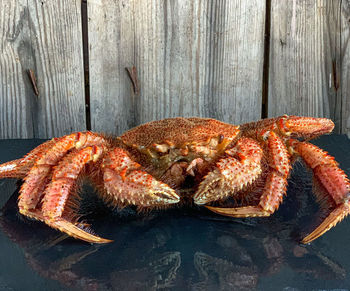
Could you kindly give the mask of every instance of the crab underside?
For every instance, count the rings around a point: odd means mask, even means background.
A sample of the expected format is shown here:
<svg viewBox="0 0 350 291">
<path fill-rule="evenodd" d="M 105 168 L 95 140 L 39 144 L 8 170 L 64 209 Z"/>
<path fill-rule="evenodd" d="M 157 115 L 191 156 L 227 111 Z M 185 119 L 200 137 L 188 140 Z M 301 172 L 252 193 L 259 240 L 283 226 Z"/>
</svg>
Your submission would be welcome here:
<svg viewBox="0 0 350 291">
<path fill-rule="evenodd" d="M 78 189 L 82 178 L 86 177 L 97 187 L 99 195 L 109 204 L 120 207 L 134 205 L 141 209 L 164 208 L 174 205 L 185 204 L 203 205 L 213 212 L 226 216 L 241 217 L 269 216 L 277 210 L 286 193 L 287 181 L 293 163 L 300 157 L 313 173 L 314 192 L 318 201 L 330 210 L 319 226 L 303 239 L 302 243 L 309 243 L 333 227 L 349 213 L 350 182 L 333 157 L 316 146 L 306 141 L 332 131 L 334 124 L 330 119 L 292 116 L 282 116 L 236 126 L 205 118 L 174 118 L 146 123 L 128 131 L 119 137 L 113 138 L 91 132 L 80 132 L 53 139 L 38 146 L 23 158 L 0 165 L 0 178 L 16 178 L 24 180 L 20 190 L 18 206 L 21 214 L 44 222 L 48 225 L 78 239 L 95 243 L 106 243 L 111 241 L 93 234 L 85 223 L 81 222 L 78 212 L 80 197 Z"/>
</svg>

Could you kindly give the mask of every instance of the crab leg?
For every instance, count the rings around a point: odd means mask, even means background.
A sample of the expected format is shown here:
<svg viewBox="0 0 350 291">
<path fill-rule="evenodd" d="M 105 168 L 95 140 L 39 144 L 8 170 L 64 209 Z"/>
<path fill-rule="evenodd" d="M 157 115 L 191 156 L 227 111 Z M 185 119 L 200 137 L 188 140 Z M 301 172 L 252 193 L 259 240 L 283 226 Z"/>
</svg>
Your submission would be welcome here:
<svg viewBox="0 0 350 291">
<path fill-rule="evenodd" d="M 249 133 L 250 135 L 257 134 L 258 138 L 262 131 L 266 132 L 274 131 L 279 134 L 283 136 L 300 137 L 311 139 L 323 134 L 330 133 L 334 127 L 334 123 L 330 119 L 324 118 L 305 117 L 293 116 L 284 115 L 276 118 L 272 118 L 260 120 L 261 121 L 247 123 L 240 126 L 240 130 L 245 133 Z"/>
<path fill-rule="evenodd" d="M 218 200 L 228 196 L 234 192 L 239 190 L 251 183 L 260 175 L 262 171 L 260 163 L 263 155 L 263 151 L 258 143 L 252 139 L 248 138 L 241 138 L 232 149 L 227 150 L 226 153 L 228 156 L 222 159 L 216 164 L 216 168 L 206 176 L 199 186 L 199 187 L 193 199 L 196 204 L 205 204 L 209 202 Z"/>
<path fill-rule="evenodd" d="M 288 117 L 282 117 L 276 122 L 280 132 L 284 135 L 289 136 L 291 135 L 297 137 L 302 137 L 311 139 L 323 134 L 330 133 L 334 127 L 334 123 L 329 119 L 325 118 L 303 117 L 293 116 Z"/>
<path fill-rule="evenodd" d="M 275 132 L 269 132 L 267 142 L 270 172 L 267 177 L 265 186 L 258 205 L 256 206 L 251 206 L 231 208 L 224 208 L 205 206 L 210 210 L 216 213 L 223 215 L 235 217 L 245 217 L 264 216 L 268 216 L 277 210 L 286 192 L 287 180 L 290 168 L 289 155 L 286 147 L 281 138 Z"/>
<path fill-rule="evenodd" d="M 24 182 L 20 190 L 19 202 L 18 204 L 20 213 L 33 218 L 37 218 L 34 213 L 34 211 L 42 196 L 43 191 L 49 179 L 52 167 L 56 165 L 66 154 L 70 150 L 76 148 L 77 149 L 92 145 L 103 145 L 107 143 L 103 137 L 89 132 L 83 133 L 76 133 L 62 137 L 48 144 L 47 148 L 43 146 L 43 150 L 38 150 L 37 154 L 40 154 L 38 159 L 37 159 L 24 179 Z"/>
<path fill-rule="evenodd" d="M 312 169 L 315 178 L 322 188 L 314 194 L 321 200 L 323 199 L 322 195 L 326 195 L 335 203 L 335 208 L 318 227 L 302 240 L 303 243 L 309 243 L 323 234 L 347 216 L 350 211 L 350 204 L 349 200 L 350 196 L 350 183 L 345 173 L 339 168 L 337 163 L 333 157 L 313 144 L 291 140 L 290 144 L 293 148 L 303 159 L 308 166 Z"/>
<path fill-rule="evenodd" d="M 101 156 L 104 150 L 102 146 L 91 146 L 71 153 L 64 157 L 54 169 L 52 174 L 52 178 L 45 190 L 42 207 L 42 214 L 45 223 L 51 227 L 66 233 L 71 236 L 88 242 L 101 243 L 106 243 L 111 241 L 92 234 L 80 228 L 78 222 L 74 220 L 74 213 L 75 207 L 68 204 L 68 200 L 70 196 L 74 195 L 76 185 L 76 181 L 79 175 L 86 164 L 90 162 L 96 162 Z"/>
<path fill-rule="evenodd" d="M 0 178 L 16 178 L 20 179 L 24 178 L 27 173 L 33 166 L 36 160 L 46 152 L 53 144 L 57 142 L 58 139 L 53 139 L 48 141 L 38 146 L 22 158 L 4 163 L 0 165 Z"/>
<path fill-rule="evenodd" d="M 115 201 L 125 202 L 139 206 L 167 205 L 179 202 L 180 199 L 173 189 L 166 184 L 159 181 L 141 169 L 141 165 L 133 161 L 123 149 L 116 148 L 107 155 L 102 164 L 104 175 L 103 173 L 104 186 L 107 191 L 107 199 L 109 198 Z"/>
</svg>

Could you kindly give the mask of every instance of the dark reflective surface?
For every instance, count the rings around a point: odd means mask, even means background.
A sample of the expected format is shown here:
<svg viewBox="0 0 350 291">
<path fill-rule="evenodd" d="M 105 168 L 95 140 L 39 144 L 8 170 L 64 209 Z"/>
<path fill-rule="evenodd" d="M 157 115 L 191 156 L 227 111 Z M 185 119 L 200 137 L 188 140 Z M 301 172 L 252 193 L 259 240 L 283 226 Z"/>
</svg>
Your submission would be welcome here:
<svg viewBox="0 0 350 291">
<path fill-rule="evenodd" d="M 106 209 L 95 197 L 89 187 L 83 191 L 88 196 L 83 207 L 87 213 L 92 213 L 87 218 L 97 233 L 107 238 L 115 239 L 114 243 L 106 245 L 92 245 L 77 241 L 48 228 L 44 224 L 28 220 L 18 215 L 16 203 L 18 194 L 16 180 L 0 180 L 0 199 L 2 210 L 0 218 L 0 245 L 1 249 L 0 272 L 0 290 L 54 290 L 71 289 L 82 290 L 277 290 L 330 290 L 335 289 L 350 290 L 350 219 L 346 220 L 307 247 L 298 243 L 298 239 L 317 223 L 317 214 L 319 210 L 311 194 L 311 176 L 299 163 L 295 169 L 289 183 L 288 195 L 279 210 L 271 218 L 251 219 L 233 219 L 217 216 L 203 209 L 178 209 L 152 213 L 146 216 L 135 215 L 132 210 L 126 209 L 121 212 Z M 344 136 L 327 136 L 314 142 L 334 155 L 348 175 L 350 174 L 350 141 Z M 0 141 L 0 162 L 20 157 L 42 141 L 36 140 L 28 141 Z"/>
</svg>

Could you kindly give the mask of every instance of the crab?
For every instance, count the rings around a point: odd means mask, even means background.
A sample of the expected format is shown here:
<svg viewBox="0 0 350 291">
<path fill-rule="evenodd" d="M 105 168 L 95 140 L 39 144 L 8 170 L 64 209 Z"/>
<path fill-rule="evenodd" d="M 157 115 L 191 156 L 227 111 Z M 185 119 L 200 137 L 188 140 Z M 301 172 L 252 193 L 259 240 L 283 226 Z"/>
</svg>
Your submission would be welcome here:
<svg viewBox="0 0 350 291">
<path fill-rule="evenodd" d="M 233 217 L 268 217 L 277 210 L 285 195 L 292 164 L 300 157 L 313 172 L 316 197 L 320 203 L 326 202 L 331 211 L 312 232 L 302 239 L 302 243 L 309 243 L 323 234 L 349 214 L 350 182 L 343 170 L 339 168 L 337 162 L 326 152 L 306 141 L 333 131 L 334 124 L 330 119 L 284 115 L 280 117 L 266 119 L 237 126 L 206 118 L 172 118 L 149 122 L 134 128 L 115 138 L 88 131 L 74 133 L 58 138 L 54 138 L 38 146 L 21 159 L 14 160 L 0 165 L 0 178 L 16 178 L 23 179 L 18 202 L 19 212 L 24 216 L 38 220 L 77 239 L 93 243 L 107 243 L 112 241 L 94 234 L 87 223 L 82 222 L 78 213 L 81 196 L 79 188 L 83 177 L 87 177 L 96 187 L 100 196 L 109 204 L 120 207 L 134 205 L 140 210 L 169 207 L 184 204 L 204 206 L 217 214 Z"/>
</svg>

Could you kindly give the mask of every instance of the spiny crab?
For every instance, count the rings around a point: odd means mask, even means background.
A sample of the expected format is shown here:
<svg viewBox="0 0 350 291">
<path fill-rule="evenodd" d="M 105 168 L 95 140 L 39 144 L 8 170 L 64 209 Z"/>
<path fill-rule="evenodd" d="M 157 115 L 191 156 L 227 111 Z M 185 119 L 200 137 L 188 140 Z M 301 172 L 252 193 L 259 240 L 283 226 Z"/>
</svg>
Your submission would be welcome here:
<svg viewBox="0 0 350 291">
<path fill-rule="evenodd" d="M 287 182 L 293 162 L 300 156 L 313 173 L 316 190 L 316 196 L 320 202 L 327 201 L 331 210 L 318 227 L 303 239 L 301 243 L 309 243 L 323 234 L 349 214 L 350 181 L 332 157 L 316 146 L 305 141 L 332 131 L 334 125 L 331 120 L 324 118 L 300 117 L 287 115 L 236 126 L 205 118 L 173 118 L 150 122 L 129 130 L 119 137 L 113 138 L 91 132 L 80 132 L 53 139 L 38 146 L 23 158 L 0 165 L 0 178 L 10 177 L 23 179 L 18 205 L 21 214 L 44 222 L 51 227 L 66 233 L 75 238 L 94 243 L 104 243 L 111 242 L 92 233 L 85 223 L 80 222 L 78 212 L 80 198 L 78 187 L 81 176 L 89 178 L 99 191 L 98 192 L 105 201 L 119 207 L 134 205 L 140 209 L 155 208 L 163 208 L 180 203 L 193 203 L 204 206 L 217 214 L 234 217 L 244 217 L 269 216 L 277 210 L 286 192 Z M 229 200 L 234 201 L 234 207 L 226 207 Z"/>
</svg>

